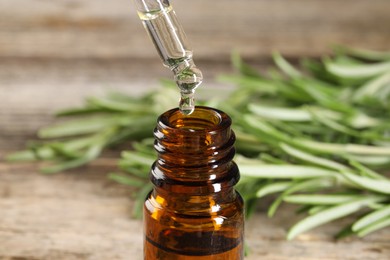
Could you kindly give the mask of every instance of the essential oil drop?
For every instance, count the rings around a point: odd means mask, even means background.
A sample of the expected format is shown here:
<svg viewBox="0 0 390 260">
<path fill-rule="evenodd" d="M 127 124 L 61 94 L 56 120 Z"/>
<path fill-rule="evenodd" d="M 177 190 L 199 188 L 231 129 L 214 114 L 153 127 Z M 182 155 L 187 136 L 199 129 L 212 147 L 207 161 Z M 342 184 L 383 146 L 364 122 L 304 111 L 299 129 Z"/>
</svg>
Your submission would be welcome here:
<svg viewBox="0 0 390 260">
<path fill-rule="evenodd" d="M 194 92 L 187 93 L 183 92 L 181 92 L 181 97 L 180 101 L 179 106 L 180 111 L 185 115 L 189 115 L 193 112 L 195 108 L 194 101 Z"/>
</svg>

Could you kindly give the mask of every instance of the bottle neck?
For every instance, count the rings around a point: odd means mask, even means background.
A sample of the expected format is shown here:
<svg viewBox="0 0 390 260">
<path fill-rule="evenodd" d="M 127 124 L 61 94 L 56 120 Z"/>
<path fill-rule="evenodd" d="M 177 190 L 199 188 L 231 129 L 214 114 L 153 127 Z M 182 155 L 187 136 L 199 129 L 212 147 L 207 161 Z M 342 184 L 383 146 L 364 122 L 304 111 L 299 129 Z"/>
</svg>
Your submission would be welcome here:
<svg viewBox="0 0 390 260">
<path fill-rule="evenodd" d="M 167 112 L 160 116 L 154 133 L 155 137 L 155 148 L 158 153 L 158 158 L 151 168 L 151 181 L 156 187 L 155 191 L 162 196 L 172 196 L 174 195 L 186 197 L 191 196 L 211 196 L 218 200 L 223 199 L 229 200 L 235 198 L 235 193 L 233 187 L 239 180 L 239 171 L 237 165 L 232 161 L 235 153 L 233 145 L 236 137 L 231 129 L 231 119 L 224 113 L 218 110 L 205 107 L 197 107 L 192 114 L 186 116 L 182 115 L 178 109 L 174 109 Z"/>
</svg>

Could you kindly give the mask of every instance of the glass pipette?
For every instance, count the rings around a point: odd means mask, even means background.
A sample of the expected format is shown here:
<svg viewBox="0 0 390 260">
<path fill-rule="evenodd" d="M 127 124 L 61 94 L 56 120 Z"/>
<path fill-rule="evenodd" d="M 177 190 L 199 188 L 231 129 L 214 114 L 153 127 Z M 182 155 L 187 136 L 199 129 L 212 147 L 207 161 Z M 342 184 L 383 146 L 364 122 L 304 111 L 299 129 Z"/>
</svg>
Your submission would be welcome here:
<svg viewBox="0 0 390 260">
<path fill-rule="evenodd" d="M 188 43 L 186 36 L 182 27 L 178 20 L 174 11 L 168 0 L 134 0 L 136 4 L 139 16 L 142 21 L 145 28 L 153 42 L 165 66 L 171 69 L 174 74 L 174 79 L 180 89 L 181 95 L 181 99 L 179 105 L 180 111 L 185 114 L 191 114 L 195 108 L 194 99 L 195 89 L 202 83 L 203 77 L 201 72 L 196 66 L 192 58 L 193 53 Z"/>
</svg>

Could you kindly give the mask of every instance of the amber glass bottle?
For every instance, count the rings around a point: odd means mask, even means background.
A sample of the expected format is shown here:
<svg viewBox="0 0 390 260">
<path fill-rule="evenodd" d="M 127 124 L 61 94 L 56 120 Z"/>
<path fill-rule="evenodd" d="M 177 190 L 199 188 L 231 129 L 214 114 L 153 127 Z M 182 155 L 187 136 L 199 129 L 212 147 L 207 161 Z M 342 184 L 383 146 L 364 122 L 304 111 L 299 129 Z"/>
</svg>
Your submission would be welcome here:
<svg viewBox="0 0 390 260">
<path fill-rule="evenodd" d="M 235 151 L 233 145 L 236 137 L 231 129 L 231 119 L 224 113 L 218 110 L 206 107 L 197 107 L 191 115 L 183 115 L 177 108 L 166 112 L 159 117 L 154 134 L 156 139 L 155 148 L 158 153 L 158 158 L 151 168 L 150 178 L 155 187 L 146 199 L 144 207 L 144 229 L 145 233 L 144 250 L 144 260 L 238 260 L 243 259 L 243 239 L 244 225 L 243 202 L 241 197 L 234 189 L 234 185 L 239 181 L 239 171 L 237 165 L 232 161 Z"/>
</svg>

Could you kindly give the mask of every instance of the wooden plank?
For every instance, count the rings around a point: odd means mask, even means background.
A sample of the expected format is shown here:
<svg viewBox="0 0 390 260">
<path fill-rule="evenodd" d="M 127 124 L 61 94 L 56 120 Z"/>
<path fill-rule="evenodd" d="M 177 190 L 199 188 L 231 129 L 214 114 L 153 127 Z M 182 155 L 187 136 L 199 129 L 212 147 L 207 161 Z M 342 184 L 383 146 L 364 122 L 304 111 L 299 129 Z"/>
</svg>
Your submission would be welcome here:
<svg viewBox="0 0 390 260">
<path fill-rule="evenodd" d="M 278 50 L 290 56 L 312 55 L 317 56 L 327 52 L 330 44 L 339 43 L 371 48 L 386 49 L 390 44 L 389 16 L 390 4 L 389 0 L 349 0 L 345 1 L 331 0 L 324 1 L 318 0 L 272 0 L 245 0 L 237 1 L 215 0 L 199 0 L 195 1 L 171 1 L 194 47 L 196 60 L 225 59 L 233 49 L 239 49 L 246 57 L 268 56 L 272 50 Z M 114 2 L 101 0 L 67 1 L 39 1 L 21 0 L 2 0 L 0 9 L 0 57 L 120 57 L 157 59 L 157 56 L 139 21 L 131 1 L 119 0 Z"/>
<path fill-rule="evenodd" d="M 40 175 L 32 165 L 13 165 L 0 163 L 0 259 L 54 259 L 58 260 L 81 259 L 142 259 L 142 221 L 131 218 L 131 211 L 134 204 L 130 197 L 132 190 L 112 182 L 106 178 L 106 173 L 114 168 L 112 159 L 97 161 L 94 165 L 66 173 L 49 176 Z M 251 251 L 248 260 L 269 259 L 285 260 L 290 259 L 300 260 L 325 259 L 365 259 L 386 260 L 390 254 L 390 233 L 387 229 L 360 239 L 353 238 L 337 242 L 333 241 L 331 237 L 341 226 L 347 224 L 349 220 L 338 221 L 300 236 L 294 241 L 285 241 L 285 235 L 288 227 L 298 219 L 292 207 L 283 207 L 272 220 L 266 217 L 264 204 L 258 213 L 247 222 L 246 240 Z"/>
<path fill-rule="evenodd" d="M 6 166 L 2 165 L 0 191 L 0 206 L 1 210 L 0 223 L 0 259 L 129 259 L 130 255 L 137 259 L 142 259 L 142 226 L 138 220 L 131 219 L 131 209 L 132 203 L 129 190 L 109 181 L 104 177 L 108 168 L 95 170 L 85 168 L 76 172 L 48 177 L 36 173 L 32 167 Z"/>
</svg>

